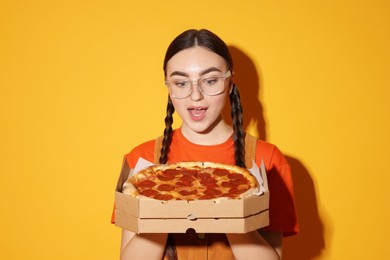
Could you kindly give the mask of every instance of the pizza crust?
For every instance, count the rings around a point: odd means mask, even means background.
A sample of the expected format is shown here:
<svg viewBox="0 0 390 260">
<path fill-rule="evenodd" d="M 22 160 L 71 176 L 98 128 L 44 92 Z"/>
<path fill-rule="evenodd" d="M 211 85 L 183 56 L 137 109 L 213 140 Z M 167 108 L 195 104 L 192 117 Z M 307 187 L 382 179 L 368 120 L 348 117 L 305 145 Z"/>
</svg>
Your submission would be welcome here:
<svg viewBox="0 0 390 260">
<path fill-rule="evenodd" d="M 135 187 L 131 181 L 126 181 L 123 185 L 122 189 L 122 193 L 135 197 L 137 197 L 139 194 L 139 192 L 136 187 Z"/>
</svg>

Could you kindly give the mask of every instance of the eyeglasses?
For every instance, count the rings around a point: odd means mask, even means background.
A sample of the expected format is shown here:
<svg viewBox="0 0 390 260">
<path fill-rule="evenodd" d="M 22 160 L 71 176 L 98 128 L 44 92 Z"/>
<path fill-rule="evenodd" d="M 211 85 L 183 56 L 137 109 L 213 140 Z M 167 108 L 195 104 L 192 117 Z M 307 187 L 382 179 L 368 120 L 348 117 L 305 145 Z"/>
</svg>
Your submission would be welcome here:
<svg viewBox="0 0 390 260">
<path fill-rule="evenodd" d="M 174 79 L 170 81 L 166 81 L 165 84 L 168 87 L 172 97 L 178 99 L 182 99 L 186 98 L 191 95 L 193 88 L 194 84 L 197 85 L 201 93 L 209 96 L 213 96 L 221 94 L 225 89 L 225 80 L 231 76 L 231 72 L 227 71 L 223 76 L 206 76 L 193 80 L 178 79 Z"/>
</svg>

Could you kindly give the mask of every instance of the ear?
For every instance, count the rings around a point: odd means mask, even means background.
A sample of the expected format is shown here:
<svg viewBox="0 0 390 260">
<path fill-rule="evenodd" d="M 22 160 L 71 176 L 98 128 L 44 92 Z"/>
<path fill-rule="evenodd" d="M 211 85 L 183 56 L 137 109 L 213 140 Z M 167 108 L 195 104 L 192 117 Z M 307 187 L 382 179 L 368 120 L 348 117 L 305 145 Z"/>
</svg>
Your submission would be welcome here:
<svg viewBox="0 0 390 260">
<path fill-rule="evenodd" d="M 234 86 L 235 86 L 234 81 L 234 71 L 232 71 L 232 74 L 229 80 L 229 96 L 233 90 Z"/>
<path fill-rule="evenodd" d="M 234 87 L 236 86 L 232 78 L 231 81 L 229 83 L 229 96 L 232 92 Z"/>
</svg>

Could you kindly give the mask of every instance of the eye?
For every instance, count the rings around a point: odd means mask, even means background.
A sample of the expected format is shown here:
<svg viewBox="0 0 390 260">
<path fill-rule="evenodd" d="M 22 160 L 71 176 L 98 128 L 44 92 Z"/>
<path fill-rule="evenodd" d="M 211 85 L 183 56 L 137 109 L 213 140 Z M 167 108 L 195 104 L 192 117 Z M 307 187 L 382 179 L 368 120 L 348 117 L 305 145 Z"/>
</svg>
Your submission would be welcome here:
<svg viewBox="0 0 390 260">
<path fill-rule="evenodd" d="M 218 81 L 218 78 L 216 77 L 209 77 L 207 78 L 206 78 L 202 80 L 202 84 L 206 85 L 207 86 L 211 86 L 215 85 Z"/>
<path fill-rule="evenodd" d="M 189 81 L 185 80 L 175 80 L 173 81 L 172 82 L 172 86 L 179 88 L 184 88 L 188 86 L 189 85 Z"/>
</svg>

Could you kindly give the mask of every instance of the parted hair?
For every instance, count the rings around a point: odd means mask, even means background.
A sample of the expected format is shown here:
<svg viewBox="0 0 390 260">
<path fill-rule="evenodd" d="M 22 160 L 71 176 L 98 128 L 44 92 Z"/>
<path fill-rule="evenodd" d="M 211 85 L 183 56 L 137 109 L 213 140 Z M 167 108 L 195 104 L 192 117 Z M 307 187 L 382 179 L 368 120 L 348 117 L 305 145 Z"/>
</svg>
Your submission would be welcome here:
<svg viewBox="0 0 390 260">
<path fill-rule="evenodd" d="M 233 62 L 228 48 L 224 41 L 212 32 L 205 29 L 198 30 L 190 29 L 177 36 L 171 43 L 167 49 L 163 65 L 164 73 L 166 77 L 166 67 L 169 60 L 177 53 L 183 50 L 198 46 L 202 47 L 221 56 L 225 61 L 230 71 L 233 72 Z M 234 83 L 229 97 L 231 108 L 231 115 L 234 133 L 233 134 L 235 157 L 235 165 L 246 168 L 245 161 L 245 133 L 243 129 L 243 120 L 242 109 L 239 90 Z M 167 163 L 170 150 L 170 146 L 172 139 L 172 133 L 173 115 L 175 110 L 169 95 L 168 96 L 168 101 L 166 110 L 165 125 L 160 156 L 159 163 L 163 164 Z M 170 260 L 176 260 L 177 256 L 176 249 L 172 235 L 169 235 L 166 246 L 165 253 L 166 257 Z"/>
</svg>

